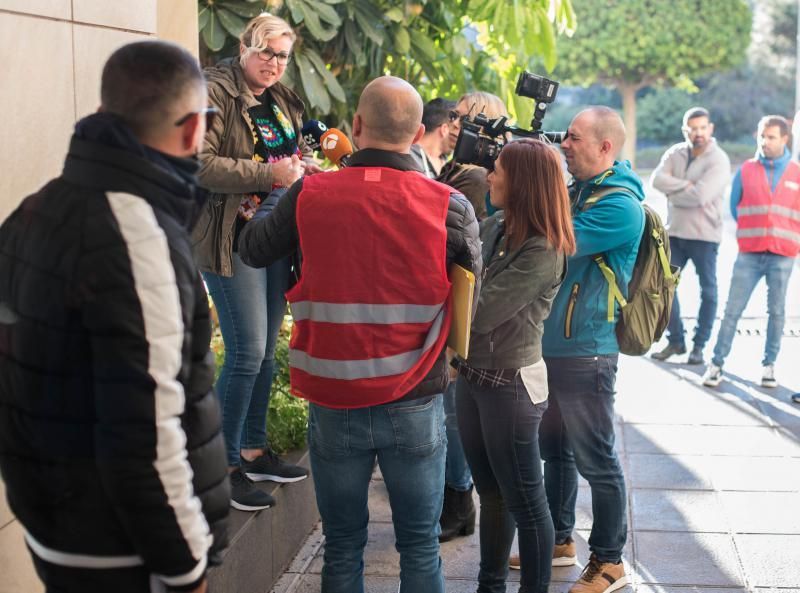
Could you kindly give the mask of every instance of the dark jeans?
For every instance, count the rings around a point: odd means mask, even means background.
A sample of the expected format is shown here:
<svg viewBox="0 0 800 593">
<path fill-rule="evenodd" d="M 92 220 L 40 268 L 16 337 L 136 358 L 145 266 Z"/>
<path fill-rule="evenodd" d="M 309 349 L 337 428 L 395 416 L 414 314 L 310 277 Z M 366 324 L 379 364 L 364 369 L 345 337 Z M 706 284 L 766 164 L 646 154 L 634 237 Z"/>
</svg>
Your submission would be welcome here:
<svg viewBox="0 0 800 593">
<path fill-rule="evenodd" d="M 311 465 L 318 505 L 326 538 L 321 586 L 322 593 L 363 593 L 364 551 L 368 537 L 368 489 L 376 456 L 388 491 L 397 547 L 400 557 L 400 593 L 445 593 L 438 539 L 444 491 L 444 469 L 446 442 L 442 396 L 428 397 L 357 409 L 333 409 L 310 403 L 308 433 Z"/>
<path fill-rule="evenodd" d="M 716 269 L 719 244 L 707 241 L 684 239 L 670 236 L 671 263 L 682 268 L 691 260 L 698 275 L 701 293 L 701 302 L 693 338 L 695 346 L 701 348 L 707 343 L 710 337 L 716 315 L 718 296 L 717 288 Z M 668 339 L 670 344 L 679 345 L 685 345 L 683 324 L 680 315 L 680 306 L 677 292 L 676 292 L 671 311 L 668 327 Z"/>
<path fill-rule="evenodd" d="M 285 294 L 289 278 L 289 260 L 282 260 L 265 269 L 252 268 L 244 264 L 238 254 L 233 253 L 233 277 L 226 277 L 209 273 L 202 274 L 217 311 L 225 349 L 225 359 L 215 387 L 220 401 L 228 464 L 232 467 L 240 465 L 240 450 L 265 448 L 267 444 L 266 421 L 274 368 L 274 355 L 278 334 L 286 308 Z"/>
<path fill-rule="evenodd" d="M 562 542 L 571 535 L 575 526 L 575 508 L 578 488 L 577 477 L 578 472 L 588 481 L 591 489 L 593 522 L 588 548 L 603 562 L 616 562 L 620 560 L 627 535 L 626 494 L 623 472 L 614 447 L 614 390 L 618 354 L 593 357 L 559 358 L 547 358 L 549 393 L 549 407 L 543 418 L 540 431 L 540 446 L 545 465 L 545 487 L 555 529 L 556 542 Z"/>
<path fill-rule="evenodd" d="M 456 410 L 456 382 L 452 381 L 445 390 L 444 395 L 445 424 L 447 437 L 447 451 L 445 477 L 445 484 L 450 488 L 461 492 L 469 490 L 472 486 L 472 479 L 469 466 L 465 456 L 459 432 Z"/>
<path fill-rule="evenodd" d="M 534 406 L 519 376 L 509 385 L 495 388 L 478 386 L 459 376 L 457 383 L 457 414 L 462 442 L 480 500 L 480 547 L 481 555 L 478 593 L 505 593 L 508 570 L 508 560 L 516 526 L 518 530 L 521 565 L 521 593 L 546 593 L 551 574 L 551 562 L 554 543 L 554 532 L 544 488 L 538 441 L 538 431 L 542 416 L 548 405 L 546 401 Z"/>
</svg>

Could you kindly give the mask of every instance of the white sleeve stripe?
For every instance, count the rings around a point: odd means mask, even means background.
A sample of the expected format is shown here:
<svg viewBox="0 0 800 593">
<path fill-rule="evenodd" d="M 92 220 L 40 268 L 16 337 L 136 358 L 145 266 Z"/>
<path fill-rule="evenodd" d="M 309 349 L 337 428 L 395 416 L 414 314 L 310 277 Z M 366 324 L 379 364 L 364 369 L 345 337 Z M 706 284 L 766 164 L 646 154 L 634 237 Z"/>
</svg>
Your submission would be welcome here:
<svg viewBox="0 0 800 593">
<path fill-rule="evenodd" d="M 76 568 L 99 569 L 107 569 L 133 567 L 143 565 L 143 559 L 137 555 L 123 556 L 107 556 L 71 553 L 53 549 L 42 544 L 26 531 L 24 537 L 31 550 L 41 559 L 54 565 Z"/>
<path fill-rule="evenodd" d="M 184 328 L 179 294 L 166 235 L 158 223 L 152 207 L 141 197 L 123 193 L 108 193 L 107 198 L 127 247 L 136 292 L 141 306 L 148 349 L 148 372 L 156 384 L 154 396 L 155 400 L 157 450 L 154 465 L 184 539 L 189 547 L 193 556 L 204 571 L 207 551 L 213 541 L 199 501 L 193 491 L 192 482 L 193 473 L 187 459 L 186 438 L 178 417 L 185 409 L 185 395 L 182 386 L 177 379 L 181 366 Z"/>
<path fill-rule="evenodd" d="M 207 567 L 207 558 L 204 556 L 198 563 L 193 570 L 183 575 L 171 576 L 155 575 L 166 584 L 171 587 L 177 587 L 190 584 L 200 579 Z"/>
</svg>

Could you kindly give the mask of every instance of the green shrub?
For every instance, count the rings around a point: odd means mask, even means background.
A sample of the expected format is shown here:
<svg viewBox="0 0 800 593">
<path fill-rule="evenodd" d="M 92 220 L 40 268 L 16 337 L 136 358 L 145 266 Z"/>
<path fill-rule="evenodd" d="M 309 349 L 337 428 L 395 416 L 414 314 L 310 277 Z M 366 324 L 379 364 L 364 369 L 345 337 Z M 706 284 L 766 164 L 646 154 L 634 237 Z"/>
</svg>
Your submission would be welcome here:
<svg viewBox="0 0 800 593">
<path fill-rule="evenodd" d="M 288 362 L 288 346 L 291 329 L 291 317 L 287 315 L 281 328 L 276 346 L 275 359 L 275 368 L 267 420 L 267 432 L 271 447 L 278 453 L 305 447 L 308 418 L 308 407 L 306 401 L 291 395 Z M 214 314 L 211 348 L 214 353 L 216 365 L 215 378 L 218 378 L 225 356 L 224 345 L 217 320 Z"/>
<path fill-rule="evenodd" d="M 738 168 L 744 161 L 753 157 L 756 149 L 755 141 L 747 143 L 720 142 L 720 146 L 727 152 L 733 166 Z"/>
<path fill-rule="evenodd" d="M 668 145 L 682 140 L 681 124 L 684 113 L 690 107 L 696 104 L 697 98 L 682 90 L 674 88 L 665 88 L 661 89 L 652 89 L 637 101 L 637 128 L 638 140 L 643 143 L 650 142 Z M 637 152 L 637 165 L 639 157 L 641 150 Z"/>
<path fill-rule="evenodd" d="M 659 164 L 661 157 L 669 146 L 651 146 L 653 147 L 641 148 L 636 151 L 636 165 L 637 169 L 654 169 Z"/>
<path fill-rule="evenodd" d="M 308 421 L 308 406 L 306 401 L 291 395 L 288 362 L 289 340 L 291 332 L 291 317 L 287 316 L 281 329 L 278 338 L 275 355 L 275 370 L 270 398 L 270 402 L 267 421 L 268 434 L 271 446 L 279 453 L 305 446 Z"/>
</svg>

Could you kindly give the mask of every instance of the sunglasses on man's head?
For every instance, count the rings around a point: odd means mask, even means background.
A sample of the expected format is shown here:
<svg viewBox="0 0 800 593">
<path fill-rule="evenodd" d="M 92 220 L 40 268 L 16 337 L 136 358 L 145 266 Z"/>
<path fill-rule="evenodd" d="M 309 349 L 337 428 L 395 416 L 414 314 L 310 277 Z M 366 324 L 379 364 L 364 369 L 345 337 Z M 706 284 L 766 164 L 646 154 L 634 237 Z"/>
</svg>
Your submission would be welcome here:
<svg viewBox="0 0 800 593">
<path fill-rule="evenodd" d="M 187 122 L 193 115 L 205 115 L 206 123 L 206 129 L 210 129 L 219 111 L 216 107 L 207 107 L 202 110 L 188 113 L 174 123 L 175 127 L 180 126 Z"/>
</svg>

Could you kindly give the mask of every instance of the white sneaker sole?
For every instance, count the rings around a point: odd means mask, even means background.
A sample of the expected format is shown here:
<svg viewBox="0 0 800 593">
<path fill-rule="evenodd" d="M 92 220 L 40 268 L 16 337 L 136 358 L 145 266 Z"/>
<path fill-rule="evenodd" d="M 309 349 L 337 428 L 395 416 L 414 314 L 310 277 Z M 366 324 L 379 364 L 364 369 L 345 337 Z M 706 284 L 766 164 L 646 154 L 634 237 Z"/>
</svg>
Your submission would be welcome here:
<svg viewBox="0 0 800 593">
<path fill-rule="evenodd" d="M 572 566 L 577 564 L 577 556 L 568 557 L 570 556 L 566 556 L 564 557 L 552 558 L 551 566 L 556 567 L 561 567 Z"/>
<path fill-rule="evenodd" d="M 575 556 L 573 557 L 565 557 L 553 558 L 551 564 L 552 567 L 561 567 L 572 566 L 577 564 L 577 557 Z M 509 568 L 513 570 L 519 570 L 521 569 L 520 565 L 509 563 Z"/>
<path fill-rule="evenodd" d="M 617 580 L 606 589 L 602 593 L 611 593 L 624 587 L 629 584 L 629 579 L 627 573 Z"/>
<path fill-rule="evenodd" d="M 703 381 L 703 385 L 709 387 L 718 387 L 722 380 L 722 378 L 718 378 L 716 379 L 707 379 Z"/>
<path fill-rule="evenodd" d="M 300 481 L 307 478 L 308 475 L 301 476 L 293 478 L 282 477 L 273 475 L 265 474 L 249 473 L 249 472 L 245 475 L 255 482 L 271 481 L 279 483 L 292 483 Z"/>
<path fill-rule="evenodd" d="M 775 380 L 766 380 L 762 379 L 761 384 L 762 387 L 767 388 L 774 388 L 778 386 L 778 382 Z"/>
<path fill-rule="evenodd" d="M 253 512 L 266 509 L 271 507 L 273 505 L 261 505 L 257 506 L 245 505 L 232 500 L 230 502 L 230 506 L 238 510 L 248 512 Z"/>
</svg>

